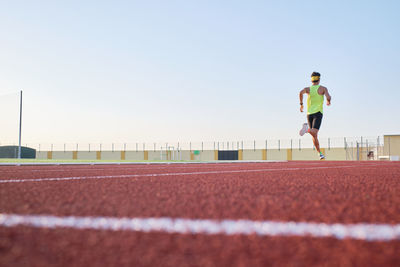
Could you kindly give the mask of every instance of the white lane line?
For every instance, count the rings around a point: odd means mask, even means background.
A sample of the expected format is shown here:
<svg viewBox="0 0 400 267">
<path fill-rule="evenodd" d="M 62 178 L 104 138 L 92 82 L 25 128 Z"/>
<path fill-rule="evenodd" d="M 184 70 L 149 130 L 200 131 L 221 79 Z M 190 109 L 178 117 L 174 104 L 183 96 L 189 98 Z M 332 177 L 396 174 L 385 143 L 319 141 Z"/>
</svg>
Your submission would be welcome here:
<svg viewBox="0 0 400 267">
<path fill-rule="evenodd" d="M 30 172 L 62 172 L 69 171 L 67 172 L 92 171 L 99 171 L 103 170 L 108 171 L 112 170 L 115 171 L 122 170 L 126 171 L 143 170 L 173 169 L 198 169 L 200 166 L 190 166 L 187 164 L 177 165 L 179 164 L 171 164 L 159 165 L 153 165 L 149 164 L 146 166 L 130 166 L 132 167 L 124 166 L 112 166 L 109 168 L 98 168 L 96 165 L 91 168 L 78 168 L 80 167 L 72 168 L 63 168 L 66 166 L 57 166 L 56 165 L 57 169 L 25 169 L 19 168 L 12 170 L 9 169 L 5 170 L 0 169 L 0 173 L 7 173 Z M 201 168 L 213 169 L 216 168 L 223 168 L 223 169 L 235 167 L 241 167 L 240 164 L 233 163 L 225 164 L 221 163 L 217 164 L 211 164 L 205 163 Z M 292 164 L 288 164 L 300 167 L 319 166 L 322 164 L 320 163 L 311 163 L 307 162 L 299 164 L 295 162 Z M 259 166 L 267 166 L 272 164 L 270 163 L 283 163 L 281 162 L 254 162 Z M 376 166 L 376 163 L 373 164 L 369 163 L 364 164 L 361 162 L 357 162 L 359 167 L 371 166 Z M 379 166 L 385 167 L 382 162 Z M 339 167 L 343 165 L 335 165 L 335 167 Z M 385 165 L 388 166 L 393 166 L 391 165 Z"/>
<path fill-rule="evenodd" d="M 238 170 L 214 171 L 190 172 L 167 173 L 147 174 L 116 175 L 96 176 L 88 176 L 68 177 L 48 178 L 26 179 L 14 179 L 0 180 L 0 184 L 3 183 L 10 183 L 33 182 L 58 181 L 82 180 L 89 179 L 100 179 L 123 178 L 151 177 L 168 176 L 174 176 L 193 175 L 216 174 L 239 173 L 259 172 L 280 171 L 310 170 L 322 169 L 345 168 L 359 168 L 359 166 L 349 165 L 351 166 L 343 166 L 321 167 L 311 167 L 305 168 L 300 167 L 292 168 L 260 169 Z"/>
<path fill-rule="evenodd" d="M 26 169 L 28 170 L 21 169 L 2 171 L 0 172 L 2 173 L 31 172 L 63 172 L 67 171 L 68 172 L 91 171 L 120 171 L 118 170 L 124 171 L 147 170 L 152 170 L 167 169 L 171 170 L 176 169 L 199 169 L 199 166 L 180 166 L 166 165 L 163 167 L 155 167 L 151 166 L 141 167 L 133 167 L 129 168 L 129 167 L 124 168 L 120 167 L 114 168 L 89 168 L 83 169 L 85 168 L 79 168 L 47 169 Z M 203 169 L 220 169 L 218 168 L 226 169 L 234 167 L 242 167 L 239 165 L 222 165 L 209 165 L 200 167 Z M 265 163 L 261 165 L 266 165 Z"/>
<path fill-rule="evenodd" d="M 214 171 L 190 172 L 167 173 L 147 174 L 116 175 L 92 176 L 63 177 L 51 178 L 23 179 L 14 179 L 0 180 L 0 183 L 7 183 L 30 182 L 58 181 L 80 180 L 91 179 L 101 179 L 124 178 L 151 177 L 166 176 L 171 176 L 194 175 L 214 174 L 237 173 L 258 172 L 281 171 L 307 170 L 324 169 L 349 168 L 359 168 L 359 166 L 349 165 L 351 166 L 343 166 L 321 167 L 310 167 L 306 168 L 302 167 L 290 168 L 260 169 L 238 170 Z"/>
<path fill-rule="evenodd" d="M 333 224 L 300 222 L 260 221 L 244 220 L 218 220 L 196 219 L 172 218 L 165 217 L 157 218 L 129 218 L 107 217 L 78 217 L 74 216 L 64 217 L 41 215 L 32 215 L 0 214 L 0 226 L 7 227 L 26 226 L 40 228 L 58 228 L 63 227 L 75 229 L 83 229 L 142 232 L 160 232 L 184 234 L 233 235 L 250 235 L 255 234 L 261 236 L 297 236 L 304 237 L 308 236 L 318 238 L 355 239 L 369 241 L 385 241 L 400 240 L 400 224 L 370 224 L 366 223 L 350 224 L 343 224 L 337 223 Z"/>
<path fill-rule="evenodd" d="M 0 171 L 0 173 L 8 174 L 9 173 L 16 174 L 16 173 L 20 174 L 37 172 L 44 173 L 56 173 L 69 172 L 69 173 L 85 171 L 91 172 L 106 171 L 112 171 L 114 172 L 119 171 L 123 171 L 128 172 L 126 171 L 147 170 L 175 170 L 180 169 L 184 170 L 191 169 L 199 169 L 199 166 L 172 166 L 158 167 L 148 166 L 150 167 L 136 168 L 114 168 L 116 169 L 108 168 L 76 169 L 62 169 L 42 170 L 38 169 L 30 170 L 14 170 Z M 231 169 L 234 167 L 241 167 L 239 166 L 214 166 L 211 165 L 207 166 L 202 166 L 201 169 Z"/>
</svg>

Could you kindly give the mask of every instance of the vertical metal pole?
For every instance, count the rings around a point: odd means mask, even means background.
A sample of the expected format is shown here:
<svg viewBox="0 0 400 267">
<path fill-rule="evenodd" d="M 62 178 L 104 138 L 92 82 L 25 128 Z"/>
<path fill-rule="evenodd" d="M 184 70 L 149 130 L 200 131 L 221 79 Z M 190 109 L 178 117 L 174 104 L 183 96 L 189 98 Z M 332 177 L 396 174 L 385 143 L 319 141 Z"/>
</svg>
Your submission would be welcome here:
<svg viewBox="0 0 400 267">
<path fill-rule="evenodd" d="M 64 154 L 66 151 L 66 144 L 64 142 Z"/>
<path fill-rule="evenodd" d="M 136 143 L 136 152 L 138 152 L 138 143 Z"/>
<path fill-rule="evenodd" d="M 124 143 L 124 153 L 126 150 L 126 143 Z"/>
<path fill-rule="evenodd" d="M 53 144 L 51 144 L 51 152 L 53 152 Z"/>
<path fill-rule="evenodd" d="M 100 153 L 102 150 L 102 144 L 100 142 Z"/>
<path fill-rule="evenodd" d="M 219 140 L 218 143 L 218 152 L 220 149 L 219 144 Z"/>
<path fill-rule="evenodd" d="M 351 160 L 355 159 L 354 158 L 354 149 L 353 142 L 351 142 Z"/>
<path fill-rule="evenodd" d="M 155 153 L 156 149 L 156 143 L 154 143 L 154 149 L 153 149 Z"/>
<path fill-rule="evenodd" d="M 245 142 L 241 141 L 241 145 L 242 151 L 244 148 L 244 143 Z"/>
<path fill-rule="evenodd" d="M 299 139 L 299 152 L 301 149 L 301 139 Z"/>
<path fill-rule="evenodd" d="M 362 154 L 363 146 L 363 139 L 361 135 L 361 143 L 360 147 L 361 155 L 360 153 L 361 159 L 362 159 L 363 152 Z"/>
<path fill-rule="evenodd" d="M 89 144 L 89 153 L 90 151 L 90 142 Z"/>
<path fill-rule="evenodd" d="M 190 144 L 190 153 L 192 150 L 191 141 Z"/>
<path fill-rule="evenodd" d="M 114 152 L 114 143 L 112 143 L 112 152 Z"/>
<path fill-rule="evenodd" d="M 379 156 L 379 145 L 380 147 L 379 140 L 379 135 L 377 138 L 377 160 Z"/>
<path fill-rule="evenodd" d="M 253 147 L 255 152 L 256 148 L 256 141 L 254 139 L 254 146 Z"/>
<path fill-rule="evenodd" d="M 20 114 L 19 131 L 19 144 L 18 155 L 18 159 L 21 159 L 21 143 L 22 127 L 22 94 L 23 94 L 21 89 L 20 94 Z"/>
<path fill-rule="evenodd" d="M 145 151 L 145 143 L 143 143 L 143 151 Z"/>
<path fill-rule="evenodd" d="M 330 150 L 330 138 L 328 138 L 328 150 Z"/>
<path fill-rule="evenodd" d="M 227 150 L 229 150 L 229 140 L 227 143 Z"/>
<path fill-rule="evenodd" d="M 278 149 L 280 152 L 280 140 L 278 140 Z"/>
<path fill-rule="evenodd" d="M 76 145 L 76 151 L 78 151 L 78 142 Z"/>
<path fill-rule="evenodd" d="M 347 149 L 352 151 L 349 152 L 350 156 L 351 154 L 350 160 L 354 160 L 355 156 L 353 155 L 355 155 L 354 150 L 354 145 L 352 140 L 351 142 L 347 143 Z"/>
<path fill-rule="evenodd" d="M 357 141 L 356 145 L 357 143 L 357 161 L 361 160 L 360 159 L 359 154 L 360 156 L 359 149 L 359 144 Z"/>
</svg>

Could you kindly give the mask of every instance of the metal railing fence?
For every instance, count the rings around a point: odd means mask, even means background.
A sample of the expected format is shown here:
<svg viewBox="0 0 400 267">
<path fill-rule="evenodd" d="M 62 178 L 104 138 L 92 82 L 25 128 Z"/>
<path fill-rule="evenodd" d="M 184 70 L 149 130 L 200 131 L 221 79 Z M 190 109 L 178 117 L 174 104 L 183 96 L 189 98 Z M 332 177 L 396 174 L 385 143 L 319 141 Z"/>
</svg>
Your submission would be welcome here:
<svg viewBox="0 0 400 267">
<path fill-rule="evenodd" d="M 287 139 L 244 140 L 223 141 L 219 140 L 211 141 L 198 141 L 194 142 L 190 141 L 158 142 L 128 142 L 124 143 L 120 142 L 110 143 L 51 143 L 47 142 L 35 143 L 23 143 L 24 146 L 36 149 L 38 151 L 90 151 L 159 151 L 167 148 L 174 149 L 195 151 L 214 150 L 235 150 L 282 149 L 295 149 L 299 150 L 313 148 L 313 143 L 311 137 L 306 137 Z M 320 147 L 330 150 L 336 148 L 344 148 L 349 151 L 354 150 L 364 151 L 373 150 L 377 154 L 383 153 L 384 141 L 383 136 L 376 136 L 372 137 L 319 137 Z M 0 142 L 0 146 L 9 145 L 18 145 L 14 142 Z"/>
</svg>

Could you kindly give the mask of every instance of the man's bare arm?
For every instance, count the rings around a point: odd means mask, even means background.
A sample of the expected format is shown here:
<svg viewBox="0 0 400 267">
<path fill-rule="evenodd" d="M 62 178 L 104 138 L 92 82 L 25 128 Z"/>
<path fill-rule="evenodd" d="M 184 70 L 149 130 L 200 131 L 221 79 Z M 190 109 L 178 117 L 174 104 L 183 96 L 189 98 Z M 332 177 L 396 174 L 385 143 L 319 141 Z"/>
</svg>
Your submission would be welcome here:
<svg viewBox="0 0 400 267">
<path fill-rule="evenodd" d="M 325 88 L 324 93 L 325 96 L 327 100 L 327 105 L 329 106 L 331 103 L 331 97 L 329 93 L 327 88 Z"/>
<path fill-rule="evenodd" d="M 303 112 L 303 94 L 308 93 L 309 93 L 309 88 L 307 87 L 305 88 L 304 89 L 300 91 L 299 95 L 300 105 L 300 112 Z"/>
</svg>

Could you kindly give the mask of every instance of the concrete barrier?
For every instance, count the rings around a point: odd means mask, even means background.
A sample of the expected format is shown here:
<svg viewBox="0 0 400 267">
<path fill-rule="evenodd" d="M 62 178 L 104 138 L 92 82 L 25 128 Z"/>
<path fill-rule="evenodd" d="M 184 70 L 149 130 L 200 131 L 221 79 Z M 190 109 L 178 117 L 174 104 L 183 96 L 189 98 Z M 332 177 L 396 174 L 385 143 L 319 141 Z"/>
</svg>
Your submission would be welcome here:
<svg viewBox="0 0 400 267">
<path fill-rule="evenodd" d="M 36 159 L 43 159 L 66 160 L 107 160 L 114 161 L 118 160 L 135 161 L 157 161 L 161 160 L 161 155 L 160 151 L 93 151 L 41 151 L 36 153 Z M 238 150 L 238 160 L 319 160 L 318 152 L 315 149 L 308 148 L 300 150 L 296 149 L 258 149 Z M 176 160 L 191 161 L 213 161 L 217 159 L 218 155 L 218 151 L 210 150 L 206 150 L 197 152 L 186 150 L 184 150 L 179 153 L 175 152 L 174 159 Z M 333 148 L 329 149 L 325 148 L 320 148 L 326 156 L 327 160 L 346 160 L 346 150 L 343 148 Z M 163 161 L 168 160 L 172 160 L 172 152 L 168 152 L 168 157 L 166 157 L 167 152 L 163 151 Z M 347 154 L 351 152 L 347 150 Z"/>
</svg>

